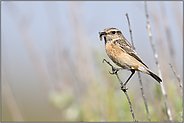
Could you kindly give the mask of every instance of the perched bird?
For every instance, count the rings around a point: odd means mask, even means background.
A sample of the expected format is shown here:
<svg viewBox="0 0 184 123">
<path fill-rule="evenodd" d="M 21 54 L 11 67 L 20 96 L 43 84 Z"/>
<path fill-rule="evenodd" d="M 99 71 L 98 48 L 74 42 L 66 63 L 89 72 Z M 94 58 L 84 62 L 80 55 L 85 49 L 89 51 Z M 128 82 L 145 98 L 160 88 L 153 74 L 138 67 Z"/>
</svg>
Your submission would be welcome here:
<svg viewBox="0 0 184 123">
<path fill-rule="evenodd" d="M 107 28 L 106 30 L 105 28 L 103 32 L 99 32 L 101 42 L 102 40 L 102 36 L 104 36 L 105 44 L 105 49 L 107 54 L 112 61 L 117 65 L 124 69 L 127 69 L 131 71 L 132 73 L 127 80 L 124 85 L 126 85 L 131 77 L 132 77 L 135 72 L 135 71 L 139 71 L 143 73 L 145 73 L 151 76 L 160 83 L 162 80 L 155 74 L 150 70 L 138 55 L 135 51 L 133 47 L 132 46 L 123 35 L 120 30 L 119 30 L 115 28 Z"/>
</svg>

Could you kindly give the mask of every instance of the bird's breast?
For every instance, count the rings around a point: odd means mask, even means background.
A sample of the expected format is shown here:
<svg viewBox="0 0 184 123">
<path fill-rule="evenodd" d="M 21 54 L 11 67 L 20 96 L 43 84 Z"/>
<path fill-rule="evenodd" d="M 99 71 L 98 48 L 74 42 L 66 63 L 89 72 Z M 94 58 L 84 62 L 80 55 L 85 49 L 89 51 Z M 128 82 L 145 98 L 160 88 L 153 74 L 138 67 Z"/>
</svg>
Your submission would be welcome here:
<svg viewBox="0 0 184 123">
<path fill-rule="evenodd" d="M 114 43 L 109 43 L 105 45 L 106 52 L 110 59 L 116 64 L 121 67 L 126 69 L 126 65 L 124 64 L 124 60 L 123 59 L 124 53 L 118 45 Z"/>
<path fill-rule="evenodd" d="M 109 43 L 105 45 L 106 52 L 109 57 L 116 58 L 122 54 L 122 50 L 119 48 L 119 46 L 113 43 Z"/>
<path fill-rule="evenodd" d="M 110 59 L 116 64 L 121 67 L 125 69 L 133 69 L 137 70 L 140 64 L 137 60 L 122 50 L 117 44 L 112 42 L 113 43 L 109 43 L 105 45 L 106 52 Z"/>
</svg>

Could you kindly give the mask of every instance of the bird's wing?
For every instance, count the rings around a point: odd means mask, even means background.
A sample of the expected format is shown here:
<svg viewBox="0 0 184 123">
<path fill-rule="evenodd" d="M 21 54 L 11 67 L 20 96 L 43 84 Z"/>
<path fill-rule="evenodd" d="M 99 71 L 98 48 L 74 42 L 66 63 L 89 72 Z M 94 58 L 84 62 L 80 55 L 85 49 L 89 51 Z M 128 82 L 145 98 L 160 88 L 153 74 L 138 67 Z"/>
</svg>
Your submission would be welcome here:
<svg viewBox="0 0 184 123">
<path fill-rule="evenodd" d="M 142 60 L 135 51 L 130 43 L 125 39 L 120 39 L 122 40 L 117 40 L 117 43 L 122 50 L 128 54 L 133 57 L 144 65 L 148 68 Z"/>
</svg>

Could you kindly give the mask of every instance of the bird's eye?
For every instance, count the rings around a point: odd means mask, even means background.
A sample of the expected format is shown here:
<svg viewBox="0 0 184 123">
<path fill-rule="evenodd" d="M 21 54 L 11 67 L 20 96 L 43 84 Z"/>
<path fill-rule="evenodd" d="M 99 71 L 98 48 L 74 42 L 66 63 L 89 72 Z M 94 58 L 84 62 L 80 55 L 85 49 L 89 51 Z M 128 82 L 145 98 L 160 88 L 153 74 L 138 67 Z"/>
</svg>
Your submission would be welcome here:
<svg viewBox="0 0 184 123">
<path fill-rule="evenodd" d="M 115 34 L 115 31 L 112 31 L 112 34 Z"/>
</svg>

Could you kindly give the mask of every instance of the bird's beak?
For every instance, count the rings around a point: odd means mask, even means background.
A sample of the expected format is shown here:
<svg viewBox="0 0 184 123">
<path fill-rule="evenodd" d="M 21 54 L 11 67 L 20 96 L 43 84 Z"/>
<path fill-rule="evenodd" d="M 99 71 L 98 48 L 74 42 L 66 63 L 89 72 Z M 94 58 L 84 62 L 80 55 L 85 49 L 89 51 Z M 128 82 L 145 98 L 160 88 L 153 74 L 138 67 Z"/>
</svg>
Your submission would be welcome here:
<svg viewBox="0 0 184 123">
<path fill-rule="evenodd" d="M 102 36 L 106 34 L 105 32 L 99 32 L 100 37 L 100 41 L 102 41 Z"/>
</svg>

